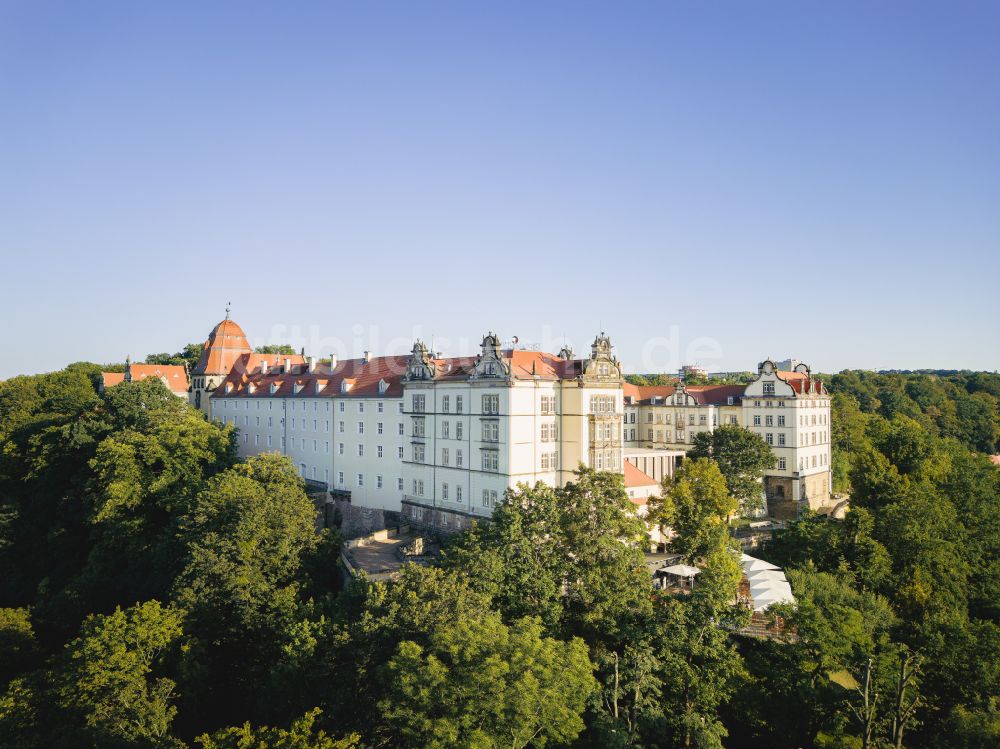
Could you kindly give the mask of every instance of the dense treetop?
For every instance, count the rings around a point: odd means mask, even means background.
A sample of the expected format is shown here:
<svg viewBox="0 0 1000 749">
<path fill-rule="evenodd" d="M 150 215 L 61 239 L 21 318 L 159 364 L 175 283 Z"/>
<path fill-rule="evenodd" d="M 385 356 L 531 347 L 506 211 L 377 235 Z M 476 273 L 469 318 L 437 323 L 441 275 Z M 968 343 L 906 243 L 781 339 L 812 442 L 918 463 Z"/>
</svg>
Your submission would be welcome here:
<svg viewBox="0 0 1000 749">
<path fill-rule="evenodd" d="M 316 510 L 289 460 L 275 454 L 237 461 L 232 428 L 211 423 L 154 379 L 97 391 L 100 367 L 79 363 L 60 372 L 0 382 L 0 696 L 0 745 L 18 748 L 356 749 L 374 747 L 984 747 L 1000 744 L 1000 587 L 1000 474 L 966 433 L 911 396 L 920 389 L 951 394 L 935 406 L 942 415 L 965 397 L 987 405 L 989 379 L 906 381 L 902 390 L 919 408 L 894 398 L 896 379 L 845 378 L 855 391 L 835 386 L 834 438 L 839 481 L 852 492 L 853 507 L 843 522 L 811 516 L 791 524 L 759 555 L 785 566 L 798 605 L 775 608 L 788 636 L 762 640 L 741 635 L 750 613 L 733 605 L 741 575 L 727 522 L 768 456 L 740 432 L 705 441 L 649 505 L 649 517 L 676 530 L 669 547 L 702 570 L 688 596 L 654 590 L 645 561 L 646 535 L 619 475 L 583 470 L 566 487 L 520 486 L 498 507 L 494 519 L 448 540 L 437 566 L 406 566 L 397 581 L 338 583 L 338 534 L 315 529 Z"/>
</svg>

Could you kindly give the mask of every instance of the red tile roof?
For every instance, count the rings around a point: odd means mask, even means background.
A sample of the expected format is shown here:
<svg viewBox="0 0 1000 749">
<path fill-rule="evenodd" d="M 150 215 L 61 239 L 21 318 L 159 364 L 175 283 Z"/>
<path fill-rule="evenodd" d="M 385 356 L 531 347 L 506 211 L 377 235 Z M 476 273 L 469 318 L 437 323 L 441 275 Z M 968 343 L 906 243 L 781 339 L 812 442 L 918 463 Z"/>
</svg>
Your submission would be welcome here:
<svg viewBox="0 0 1000 749">
<path fill-rule="evenodd" d="M 252 350 L 241 327 L 228 317 L 214 327 L 205 343 L 202 354 L 193 370 L 193 374 L 200 375 L 228 375 L 236 360 L 244 353 L 251 353 Z"/>
<path fill-rule="evenodd" d="M 405 373 L 408 356 L 374 357 L 369 360 L 355 359 L 339 361 L 332 371 L 329 364 L 317 364 L 313 372 L 308 372 L 308 367 L 303 361 L 295 362 L 293 357 L 274 355 L 247 354 L 240 358 L 230 373 L 213 393 L 213 398 L 300 397 L 402 397 L 402 378 Z M 273 362 L 275 358 L 283 360 L 288 357 L 293 359 L 291 371 L 286 373 L 270 365 L 266 374 L 262 371 L 261 364 L 265 361 Z M 382 380 L 387 386 L 384 392 L 379 390 Z M 343 391 L 344 382 L 350 387 L 347 391 Z"/>
<path fill-rule="evenodd" d="M 826 389 L 822 382 L 808 377 L 801 377 L 787 382 L 798 395 L 807 395 L 811 394 L 818 395 L 827 395 Z"/>
<path fill-rule="evenodd" d="M 624 385 L 624 390 L 623 394 L 626 398 L 631 397 L 635 399 L 636 403 L 648 404 L 653 397 L 665 398 L 676 393 L 676 387 L 672 386 L 637 386 L 626 382 Z"/>
<path fill-rule="evenodd" d="M 132 381 L 141 381 L 149 377 L 157 377 L 164 381 L 168 388 L 176 394 L 186 393 L 189 385 L 187 373 L 182 365 L 130 364 L 130 373 Z M 114 386 L 124 381 L 125 373 L 102 373 L 103 384 L 105 388 Z"/>
<path fill-rule="evenodd" d="M 728 399 L 732 396 L 734 405 L 739 404 L 747 385 L 703 385 L 699 386 L 687 386 L 686 391 L 701 405 L 728 405 Z"/>
<path fill-rule="evenodd" d="M 506 363 L 510 365 L 512 379 L 520 380 L 531 380 L 538 379 L 551 381 L 575 378 L 583 372 L 583 359 L 564 360 L 557 355 L 545 352 L 522 350 L 505 350 L 501 353 Z M 437 370 L 435 380 L 463 380 L 473 374 L 478 356 L 461 357 L 434 359 Z"/>
<path fill-rule="evenodd" d="M 626 488 L 633 488 L 649 486 L 659 486 L 658 482 L 647 474 L 642 471 L 629 461 L 625 459 L 624 464 L 624 482 Z"/>
</svg>

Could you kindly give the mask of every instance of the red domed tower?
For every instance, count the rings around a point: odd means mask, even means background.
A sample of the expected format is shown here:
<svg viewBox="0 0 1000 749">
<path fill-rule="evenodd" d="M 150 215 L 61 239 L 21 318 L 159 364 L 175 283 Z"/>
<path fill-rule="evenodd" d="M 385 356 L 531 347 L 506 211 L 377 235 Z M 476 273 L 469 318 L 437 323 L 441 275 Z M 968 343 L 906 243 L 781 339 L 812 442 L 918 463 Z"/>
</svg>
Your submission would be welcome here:
<svg viewBox="0 0 1000 749">
<path fill-rule="evenodd" d="M 208 396 L 230 372 L 236 361 L 244 354 L 253 353 L 242 328 L 230 318 L 230 308 L 227 304 L 225 319 L 217 324 L 210 333 L 198 362 L 192 371 L 191 404 L 209 413 Z"/>
</svg>

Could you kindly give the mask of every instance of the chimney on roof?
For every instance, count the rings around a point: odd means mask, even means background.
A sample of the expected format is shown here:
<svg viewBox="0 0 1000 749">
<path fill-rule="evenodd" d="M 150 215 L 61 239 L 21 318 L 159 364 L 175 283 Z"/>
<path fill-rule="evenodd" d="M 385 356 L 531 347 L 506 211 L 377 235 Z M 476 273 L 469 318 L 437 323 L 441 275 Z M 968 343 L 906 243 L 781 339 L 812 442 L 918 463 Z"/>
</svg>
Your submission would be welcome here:
<svg viewBox="0 0 1000 749">
<path fill-rule="evenodd" d="M 283 372 L 287 374 L 291 371 L 291 358 L 284 358 Z"/>
<path fill-rule="evenodd" d="M 371 353 L 368 349 L 363 352 L 363 359 L 365 364 L 366 364 L 370 363 L 371 359 Z"/>
<path fill-rule="evenodd" d="M 338 361 L 337 354 L 331 354 L 330 361 L 330 366 L 331 372 L 336 368 Z"/>
<path fill-rule="evenodd" d="M 261 361 L 261 373 L 266 375 L 268 373 L 269 365 L 268 361 L 266 359 Z"/>
<path fill-rule="evenodd" d="M 308 364 L 308 372 L 313 373 L 316 367 L 316 356 L 311 356 L 313 357 L 309 357 Z"/>
</svg>

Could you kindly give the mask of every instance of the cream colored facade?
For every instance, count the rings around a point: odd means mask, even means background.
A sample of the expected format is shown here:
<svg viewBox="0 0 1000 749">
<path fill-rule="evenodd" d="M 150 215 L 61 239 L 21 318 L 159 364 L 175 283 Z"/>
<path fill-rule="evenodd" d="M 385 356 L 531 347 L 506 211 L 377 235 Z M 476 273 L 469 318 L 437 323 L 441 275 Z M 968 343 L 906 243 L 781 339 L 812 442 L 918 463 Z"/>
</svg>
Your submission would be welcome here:
<svg viewBox="0 0 1000 749">
<path fill-rule="evenodd" d="M 580 464 L 600 470 L 623 471 L 621 420 L 623 382 L 620 365 L 611 353 L 611 341 L 602 335 L 595 339 L 589 359 L 574 359 L 566 348 L 559 355 L 501 349 L 498 338 L 491 333 L 484 338 L 479 356 L 467 359 L 437 360 L 420 341 L 414 346 L 403 385 L 405 407 L 409 422 L 403 467 L 403 514 L 410 522 L 449 529 L 465 527 L 476 517 L 489 517 L 507 489 L 540 481 L 556 487 L 566 483 Z"/>
<path fill-rule="evenodd" d="M 448 530 L 466 527 L 473 519 L 489 517 L 508 489 L 541 481 L 556 487 L 571 481 L 578 466 L 623 473 L 630 498 L 639 505 L 659 491 L 658 485 L 693 444 L 696 435 L 733 422 L 759 433 L 774 448 L 777 464 L 765 477 L 764 490 L 774 505 L 818 507 L 829 500 L 830 476 L 829 395 L 802 364 L 793 372 L 780 372 L 771 361 L 760 364 L 757 380 L 746 386 L 709 386 L 637 388 L 625 384 L 609 338 L 597 335 L 586 358 L 575 358 L 568 348 L 556 354 L 502 348 L 496 335 L 486 335 L 477 356 L 450 358 L 435 356 L 418 340 L 408 356 L 364 358 L 323 364 L 302 358 L 237 352 L 227 376 L 199 374 L 193 389 L 204 393 L 200 405 L 213 419 L 235 426 L 240 457 L 269 452 L 287 454 L 304 479 L 362 507 L 402 513 L 409 522 Z M 208 340 L 242 337 L 242 331 L 227 317 Z M 204 358 L 208 370 L 219 355 L 209 347 Z M 630 476 L 626 462 L 639 469 Z"/>
<path fill-rule="evenodd" d="M 812 378 L 806 365 L 797 362 L 795 371 L 781 371 L 771 360 L 759 364 L 757 378 L 748 385 L 634 387 L 625 385 L 624 430 L 626 446 L 690 451 L 697 435 L 725 424 L 740 425 L 760 435 L 772 448 L 776 460 L 775 467 L 765 473 L 762 489 L 772 513 L 790 517 L 802 507 L 821 510 L 831 502 L 830 433 L 830 398 L 822 383 Z"/>
<path fill-rule="evenodd" d="M 227 377 L 209 400 L 212 419 L 235 426 L 240 457 L 276 451 L 289 457 L 303 478 L 315 486 L 346 497 L 363 506 L 398 512 L 400 508 L 403 435 L 405 429 L 399 380 L 406 362 L 397 356 L 348 360 L 327 364 L 288 365 L 276 370 L 264 365 Z"/>
</svg>

